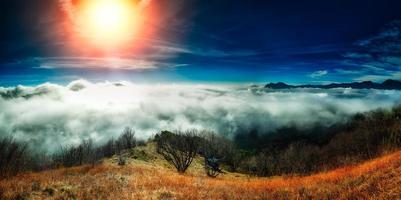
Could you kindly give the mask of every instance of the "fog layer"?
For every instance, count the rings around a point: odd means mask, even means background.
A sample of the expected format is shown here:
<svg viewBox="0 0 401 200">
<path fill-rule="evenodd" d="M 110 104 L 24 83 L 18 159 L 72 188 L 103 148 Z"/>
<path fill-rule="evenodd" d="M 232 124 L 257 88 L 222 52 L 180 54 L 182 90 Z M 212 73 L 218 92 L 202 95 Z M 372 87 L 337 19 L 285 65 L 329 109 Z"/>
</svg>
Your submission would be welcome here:
<svg viewBox="0 0 401 200">
<path fill-rule="evenodd" d="M 283 126 L 293 125 L 301 128 L 305 128 L 317 125 L 328 126 L 340 122 L 344 122 L 354 113 L 366 111 L 381 107 L 388 108 L 398 104 L 401 97 L 401 91 L 376 90 L 334 89 L 327 90 L 317 89 L 273 90 L 243 85 L 176 85 L 172 84 L 158 85 L 138 85 L 127 82 L 113 83 L 109 82 L 93 83 L 83 80 L 77 80 L 66 86 L 48 83 L 34 87 L 19 86 L 12 88 L 0 88 L 0 136 L 13 135 L 18 139 L 27 141 L 39 149 L 50 151 L 56 150 L 62 145 L 77 144 L 83 139 L 91 138 L 96 141 L 101 142 L 119 135 L 124 127 L 129 126 L 135 130 L 137 137 L 146 139 L 161 130 L 189 129 L 193 128 L 213 130 L 220 134 L 230 137 L 244 130 L 256 129 L 261 133 L 267 133 Z"/>
</svg>

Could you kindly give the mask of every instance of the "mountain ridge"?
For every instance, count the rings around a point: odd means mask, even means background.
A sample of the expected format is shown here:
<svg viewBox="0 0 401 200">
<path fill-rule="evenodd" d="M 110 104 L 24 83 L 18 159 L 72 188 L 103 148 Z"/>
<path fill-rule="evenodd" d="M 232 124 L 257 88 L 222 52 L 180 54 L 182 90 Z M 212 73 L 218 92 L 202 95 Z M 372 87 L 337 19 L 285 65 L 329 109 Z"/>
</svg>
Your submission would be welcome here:
<svg viewBox="0 0 401 200">
<path fill-rule="evenodd" d="M 267 84 L 264 86 L 265 88 L 276 89 L 283 89 L 304 88 L 314 88 L 325 89 L 342 88 L 363 89 L 382 89 L 397 90 L 401 90 L 401 81 L 391 79 L 387 79 L 381 83 L 378 83 L 370 81 L 355 82 L 345 83 L 333 83 L 321 85 L 306 84 L 300 85 L 293 85 L 287 84 L 283 82 L 272 83 L 272 82 Z"/>
</svg>

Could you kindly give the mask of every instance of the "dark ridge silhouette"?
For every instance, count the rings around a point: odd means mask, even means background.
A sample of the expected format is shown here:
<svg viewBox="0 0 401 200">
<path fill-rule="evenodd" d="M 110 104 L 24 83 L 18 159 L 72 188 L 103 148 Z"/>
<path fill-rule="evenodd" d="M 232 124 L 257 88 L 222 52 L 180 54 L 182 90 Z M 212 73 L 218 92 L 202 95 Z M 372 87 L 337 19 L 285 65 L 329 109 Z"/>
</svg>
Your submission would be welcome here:
<svg viewBox="0 0 401 200">
<path fill-rule="evenodd" d="M 347 83 L 334 83 L 323 85 L 314 85 L 310 84 L 300 85 L 291 85 L 281 82 L 273 83 L 269 83 L 265 85 L 265 88 L 276 89 L 283 89 L 304 88 L 317 88 L 322 89 L 343 88 L 364 89 L 384 89 L 401 90 L 401 81 L 389 79 L 381 83 L 377 83 L 370 81 L 357 82 Z"/>
</svg>

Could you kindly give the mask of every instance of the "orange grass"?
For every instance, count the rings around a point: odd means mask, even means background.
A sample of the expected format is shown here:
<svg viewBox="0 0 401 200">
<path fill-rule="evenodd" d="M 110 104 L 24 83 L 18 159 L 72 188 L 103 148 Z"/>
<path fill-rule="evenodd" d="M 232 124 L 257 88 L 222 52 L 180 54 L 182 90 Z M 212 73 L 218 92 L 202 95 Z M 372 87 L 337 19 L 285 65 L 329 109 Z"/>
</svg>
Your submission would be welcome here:
<svg viewBox="0 0 401 200">
<path fill-rule="evenodd" d="M 214 179 L 196 173 L 178 174 L 173 170 L 160 166 L 156 166 L 144 163 L 136 163 L 120 167 L 113 163 L 105 163 L 92 168 L 88 166 L 51 170 L 40 173 L 27 173 L 0 182 L 2 199 L 131 199 L 401 199 L 401 151 L 358 165 L 341 168 L 331 171 L 303 177 L 281 177 L 262 178 L 239 176 L 232 174 L 226 174 Z"/>
</svg>

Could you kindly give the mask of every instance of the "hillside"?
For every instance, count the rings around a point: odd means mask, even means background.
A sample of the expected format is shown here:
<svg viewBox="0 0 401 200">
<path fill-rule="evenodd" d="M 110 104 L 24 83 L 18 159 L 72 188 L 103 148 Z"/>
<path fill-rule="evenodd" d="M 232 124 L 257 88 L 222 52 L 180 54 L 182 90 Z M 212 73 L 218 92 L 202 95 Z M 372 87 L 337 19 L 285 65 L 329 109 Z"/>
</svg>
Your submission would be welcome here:
<svg viewBox="0 0 401 200">
<path fill-rule="evenodd" d="M 390 199 L 401 199 L 401 151 L 396 152 L 358 165 L 341 168 L 331 171 L 303 177 L 294 176 L 263 178 L 252 177 L 227 172 L 214 179 L 205 176 L 203 172 L 202 160 L 199 156 L 185 174 L 179 174 L 155 152 L 155 146 L 151 144 L 146 146 L 137 148 L 125 153 L 128 158 L 126 166 L 118 166 L 116 157 L 106 160 L 94 167 L 86 166 L 51 170 L 39 173 L 26 173 L 0 182 L 0 199 L 271 199 Z"/>
</svg>

